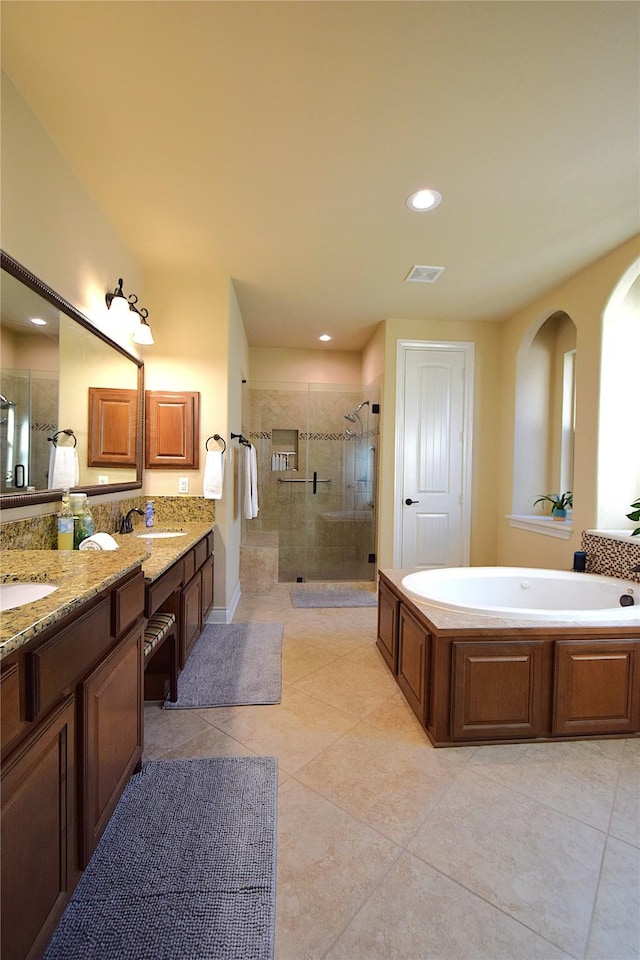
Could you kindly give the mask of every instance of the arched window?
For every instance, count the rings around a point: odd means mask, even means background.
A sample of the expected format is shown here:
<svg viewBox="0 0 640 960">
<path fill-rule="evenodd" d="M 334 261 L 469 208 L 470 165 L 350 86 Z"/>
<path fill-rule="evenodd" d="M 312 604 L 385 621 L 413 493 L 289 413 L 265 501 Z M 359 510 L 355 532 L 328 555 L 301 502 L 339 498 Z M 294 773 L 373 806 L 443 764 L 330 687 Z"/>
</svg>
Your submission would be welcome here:
<svg viewBox="0 0 640 960">
<path fill-rule="evenodd" d="M 531 517 L 534 513 L 533 502 L 537 497 L 572 490 L 575 417 L 575 388 L 576 328 L 571 318 L 561 309 L 539 319 L 522 343 L 517 360 L 512 514 L 516 517 Z M 554 523 L 550 532 L 560 536 L 560 528 Z"/>
<path fill-rule="evenodd" d="M 634 526 L 626 518 L 631 503 L 640 496 L 640 397 L 638 388 L 640 345 L 640 257 L 628 269 L 618 283 L 608 303 L 603 316 L 599 417 L 597 521 L 597 529 L 623 530 Z"/>
</svg>

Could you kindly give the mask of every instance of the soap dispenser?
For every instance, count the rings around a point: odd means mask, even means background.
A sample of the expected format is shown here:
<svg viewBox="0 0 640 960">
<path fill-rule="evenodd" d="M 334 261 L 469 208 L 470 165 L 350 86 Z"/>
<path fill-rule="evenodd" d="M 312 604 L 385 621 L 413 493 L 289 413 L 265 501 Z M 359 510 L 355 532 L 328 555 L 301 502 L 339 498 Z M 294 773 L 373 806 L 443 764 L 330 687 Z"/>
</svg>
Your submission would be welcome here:
<svg viewBox="0 0 640 960">
<path fill-rule="evenodd" d="M 70 504 L 68 489 L 64 489 L 62 497 L 62 504 L 61 509 L 57 516 L 57 546 L 58 550 L 73 550 L 74 546 L 74 516 Z"/>
<path fill-rule="evenodd" d="M 152 501 L 147 501 L 146 505 L 145 514 L 145 527 L 149 528 L 153 527 L 154 523 L 154 510 Z"/>
</svg>

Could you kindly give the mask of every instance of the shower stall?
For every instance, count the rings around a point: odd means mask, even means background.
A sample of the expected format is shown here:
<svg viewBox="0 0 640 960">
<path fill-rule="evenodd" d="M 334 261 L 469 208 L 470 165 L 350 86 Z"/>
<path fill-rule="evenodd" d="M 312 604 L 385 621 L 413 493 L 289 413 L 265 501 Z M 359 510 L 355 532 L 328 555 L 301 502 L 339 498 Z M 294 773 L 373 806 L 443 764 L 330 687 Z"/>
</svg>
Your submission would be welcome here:
<svg viewBox="0 0 640 960">
<path fill-rule="evenodd" d="M 29 486 L 39 489 L 47 489 L 50 446 L 46 439 L 57 429 L 58 411 L 58 377 L 56 372 L 2 368 L 0 377 L 0 493 L 7 493 L 19 491 Z"/>
<path fill-rule="evenodd" d="M 373 581 L 375 574 L 376 508 L 379 394 L 377 386 L 363 389 L 360 385 L 300 383 L 253 383 L 248 384 L 246 420 L 250 439 L 257 451 L 259 516 L 247 522 L 247 531 L 277 532 L 279 541 L 278 564 L 279 580 L 285 582 L 328 580 Z"/>
</svg>

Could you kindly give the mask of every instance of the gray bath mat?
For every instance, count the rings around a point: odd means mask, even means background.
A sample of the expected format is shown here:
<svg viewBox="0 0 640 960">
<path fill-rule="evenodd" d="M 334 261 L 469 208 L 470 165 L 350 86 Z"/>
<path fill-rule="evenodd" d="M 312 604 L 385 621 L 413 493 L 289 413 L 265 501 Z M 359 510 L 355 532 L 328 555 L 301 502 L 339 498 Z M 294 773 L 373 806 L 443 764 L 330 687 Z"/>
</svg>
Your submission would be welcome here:
<svg viewBox="0 0 640 960">
<path fill-rule="evenodd" d="M 204 759 L 149 761 L 140 773 L 132 777 L 56 930 L 45 955 L 46 960 L 236 960 L 268 960 L 273 956 L 275 889 L 277 762 L 273 757 L 220 757 Z"/>
<path fill-rule="evenodd" d="M 283 630 L 282 624 L 266 623 L 207 624 L 196 643 L 178 680 L 178 698 L 176 702 L 165 701 L 165 709 L 191 709 L 207 707 L 279 703 L 281 698 L 281 654 Z"/>
<path fill-rule="evenodd" d="M 302 590 L 298 589 L 290 591 L 292 605 L 297 608 L 327 608 L 350 607 L 372 607 L 377 606 L 377 594 L 369 591 L 340 589 L 330 590 Z"/>
</svg>

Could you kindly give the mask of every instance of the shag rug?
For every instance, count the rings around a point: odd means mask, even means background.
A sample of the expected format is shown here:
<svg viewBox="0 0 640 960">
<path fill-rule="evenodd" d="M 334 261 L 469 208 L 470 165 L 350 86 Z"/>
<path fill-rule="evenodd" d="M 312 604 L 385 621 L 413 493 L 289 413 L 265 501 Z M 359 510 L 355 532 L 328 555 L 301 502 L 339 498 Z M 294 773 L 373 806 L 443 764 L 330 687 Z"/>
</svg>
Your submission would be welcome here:
<svg viewBox="0 0 640 960">
<path fill-rule="evenodd" d="M 377 594 L 369 591 L 352 589 L 312 590 L 305 590 L 295 589 L 290 591 L 292 605 L 296 608 L 327 608 L 350 607 L 372 607 L 377 606 Z"/>
<path fill-rule="evenodd" d="M 275 904 L 275 869 L 277 790 L 277 760 L 272 757 L 219 757 L 202 759 L 149 761 L 129 782 L 45 953 L 45 960 L 270 960 L 273 955 Z"/>
<path fill-rule="evenodd" d="M 178 680 L 178 698 L 176 702 L 165 700 L 165 709 L 193 709 L 207 707 L 280 703 L 282 685 L 281 660 L 283 624 L 268 623 L 206 624 Z"/>
</svg>

